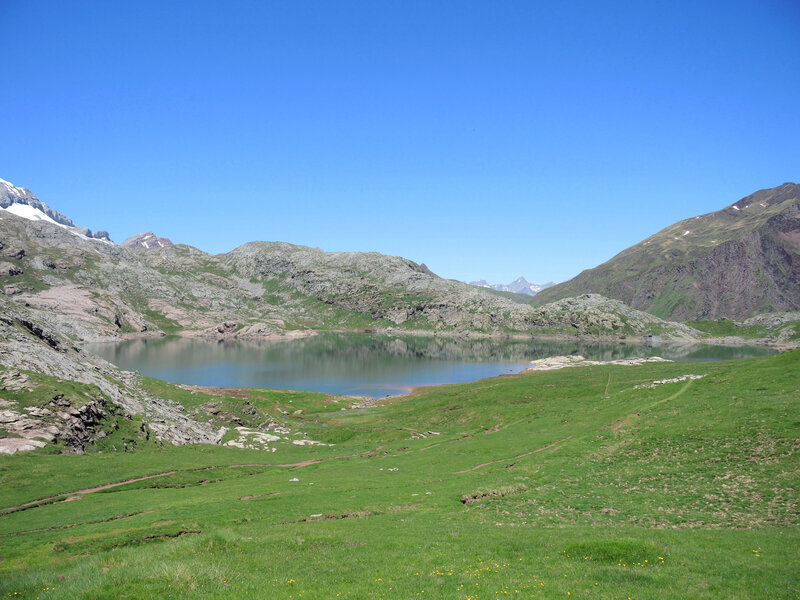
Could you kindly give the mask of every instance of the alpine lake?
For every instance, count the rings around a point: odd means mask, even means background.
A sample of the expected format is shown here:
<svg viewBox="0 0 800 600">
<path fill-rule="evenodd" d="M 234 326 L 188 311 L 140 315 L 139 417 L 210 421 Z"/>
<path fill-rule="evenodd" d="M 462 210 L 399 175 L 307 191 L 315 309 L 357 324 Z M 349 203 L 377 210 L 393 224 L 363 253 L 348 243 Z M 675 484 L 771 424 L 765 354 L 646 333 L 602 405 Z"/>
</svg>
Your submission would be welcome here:
<svg viewBox="0 0 800 600">
<path fill-rule="evenodd" d="M 174 383 L 205 386 L 261 388 L 312 391 L 351 396 L 381 397 L 407 393 L 414 387 L 466 382 L 521 371 L 538 359 L 552 356 L 580 354 L 587 359 L 607 361 L 627 358 L 656 356 L 675 361 L 725 360 L 769 355 L 776 352 L 765 347 L 659 343 L 648 344 L 571 342 L 534 339 L 459 338 L 442 336 L 390 335 L 351 333 L 322 333 L 312 337 L 283 341 L 212 341 L 180 337 L 146 338 L 116 343 L 85 344 L 85 349 L 122 368 Z"/>
</svg>

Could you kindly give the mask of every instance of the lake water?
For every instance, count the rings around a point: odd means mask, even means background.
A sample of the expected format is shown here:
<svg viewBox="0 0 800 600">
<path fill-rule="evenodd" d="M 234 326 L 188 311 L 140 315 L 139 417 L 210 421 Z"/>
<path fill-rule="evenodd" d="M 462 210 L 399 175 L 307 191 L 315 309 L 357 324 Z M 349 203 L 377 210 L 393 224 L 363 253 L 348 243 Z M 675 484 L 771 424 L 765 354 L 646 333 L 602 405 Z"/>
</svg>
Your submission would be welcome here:
<svg viewBox="0 0 800 600">
<path fill-rule="evenodd" d="M 371 334 L 339 334 L 329 333 L 292 341 L 274 342 L 221 342 L 173 337 L 135 340 L 111 344 L 87 344 L 84 348 L 123 368 L 175 383 L 229 387 L 252 387 L 315 391 L 338 394 L 378 397 L 404 393 L 414 386 L 466 382 L 507 373 L 515 373 L 527 367 L 531 361 L 548 356 L 578 354 L 594 360 L 608 360 L 632 357 L 660 356 L 672 360 L 721 360 L 766 355 L 774 351 L 757 347 L 731 347 L 700 345 L 646 345 L 551 342 L 536 340 L 457 339 L 444 337 L 390 336 Z"/>
</svg>

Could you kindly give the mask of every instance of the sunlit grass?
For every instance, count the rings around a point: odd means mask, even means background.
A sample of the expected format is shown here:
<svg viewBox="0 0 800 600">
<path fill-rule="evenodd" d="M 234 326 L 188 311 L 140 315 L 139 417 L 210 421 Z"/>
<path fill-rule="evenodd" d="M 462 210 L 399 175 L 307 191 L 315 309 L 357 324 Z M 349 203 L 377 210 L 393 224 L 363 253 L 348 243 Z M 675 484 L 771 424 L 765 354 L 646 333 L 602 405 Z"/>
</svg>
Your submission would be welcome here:
<svg viewBox="0 0 800 600">
<path fill-rule="evenodd" d="M 287 424 L 301 424 L 314 436 L 328 431 L 335 447 L 284 447 L 273 453 L 208 446 L 143 448 L 135 452 L 53 456 L 38 453 L 0 458 L 0 508 L 143 475 L 177 472 L 86 494 L 77 499 L 0 516 L 0 597 L 107 598 L 195 597 L 214 598 L 714 598 L 795 597 L 800 584 L 798 491 L 800 436 L 800 351 L 772 357 L 729 362 L 653 364 L 636 367 L 596 367 L 505 377 L 430 389 L 365 410 L 330 410 L 324 395 L 308 396 L 301 420 L 287 417 Z M 650 388 L 637 386 L 690 373 L 706 377 Z M 229 397 L 230 411 L 245 400 Z M 322 462 L 286 467 L 313 458 Z"/>
</svg>

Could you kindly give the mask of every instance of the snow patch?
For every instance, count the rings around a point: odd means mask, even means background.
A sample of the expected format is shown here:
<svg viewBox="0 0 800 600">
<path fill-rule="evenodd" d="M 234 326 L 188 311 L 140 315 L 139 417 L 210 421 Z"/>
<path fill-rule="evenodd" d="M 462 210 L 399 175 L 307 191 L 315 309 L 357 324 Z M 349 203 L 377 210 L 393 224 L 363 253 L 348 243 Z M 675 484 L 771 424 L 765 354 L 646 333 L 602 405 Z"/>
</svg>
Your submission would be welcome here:
<svg viewBox="0 0 800 600">
<path fill-rule="evenodd" d="M 113 245 L 113 242 L 103 239 L 95 238 L 91 238 L 74 230 L 68 226 L 54 220 L 39 209 L 31 205 L 20 203 L 13 203 L 6 208 L 1 209 L 20 217 L 33 221 L 44 221 L 56 225 L 85 240 L 99 241 L 104 243 Z"/>
<path fill-rule="evenodd" d="M 59 226 L 66 229 L 66 226 L 57 222 L 37 208 L 26 204 L 14 203 L 4 209 L 6 211 L 28 220 L 37 221 L 45 221 Z"/>
<path fill-rule="evenodd" d="M 690 230 L 686 230 L 684 234 L 682 235 L 685 236 L 691 233 L 691 231 Z"/>
<path fill-rule="evenodd" d="M 733 209 L 738 211 L 740 210 L 739 207 L 738 207 L 734 205 L 733 208 Z"/>
</svg>

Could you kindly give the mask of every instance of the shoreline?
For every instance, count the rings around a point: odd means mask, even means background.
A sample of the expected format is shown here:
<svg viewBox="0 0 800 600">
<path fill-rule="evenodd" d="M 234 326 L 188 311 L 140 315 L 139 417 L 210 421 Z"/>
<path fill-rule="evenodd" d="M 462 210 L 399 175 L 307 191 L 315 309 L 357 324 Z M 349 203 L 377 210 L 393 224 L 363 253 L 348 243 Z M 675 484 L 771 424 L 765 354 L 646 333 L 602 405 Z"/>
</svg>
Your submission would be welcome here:
<svg viewBox="0 0 800 600">
<path fill-rule="evenodd" d="M 78 344 L 109 344 L 136 340 L 159 339 L 174 337 L 212 341 L 234 341 L 238 342 L 257 341 L 281 342 L 308 338 L 327 333 L 380 335 L 391 337 L 411 336 L 456 339 L 484 339 L 518 341 L 537 340 L 557 342 L 588 343 L 600 343 L 624 345 L 679 345 L 700 344 L 731 347 L 744 346 L 754 346 L 770 348 L 780 351 L 787 351 L 800 347 L 800 341 L 784 341 L 767 338 L 745 338 L 733 336 L 719 337 L 624 336 L 612 335 L 549 333 L 497 332 L 407 330 L 392 328 L 377 328 L 373 329 L 341 329 L 329 330 L 309 329 L 287 330 L 281 333 L 239 335 L 231 331 L 185 330 L 171 334 L 142 332 L 138 333 L 128 333 L 113 337 L 103 337 L 81 340 Z"/>
</svg>

